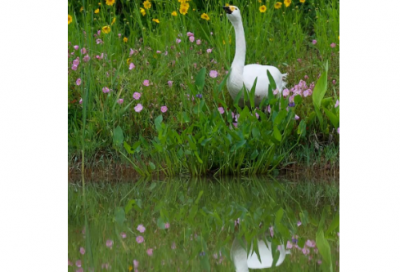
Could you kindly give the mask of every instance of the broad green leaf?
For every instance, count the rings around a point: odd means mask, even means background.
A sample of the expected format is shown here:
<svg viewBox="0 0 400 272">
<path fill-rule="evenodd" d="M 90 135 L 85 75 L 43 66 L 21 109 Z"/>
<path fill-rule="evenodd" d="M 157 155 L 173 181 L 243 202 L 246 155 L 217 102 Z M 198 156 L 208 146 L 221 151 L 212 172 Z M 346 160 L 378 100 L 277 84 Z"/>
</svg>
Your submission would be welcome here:
<svg viewBox="0 0 400 272">
<path fill-rule="evenodd" d="M 337 116 L 333 113 L 324 107 L 323 108 L 325 113 L 328 118 L 334 127 L 337 128 L 339 127 L 339 117 Z"/>
<path fill-rule="evenodd" d="M 204 87 L 205 83 L 206 68 L 204 66 L 199 72 L 196 77 L 195 84 L 197 88 L 197 90 L 201 93 Z"/>
<path fill-rule="evenodd" d="M 157 131 L 159 132 L 161 129 L 161 124 L 163 120 L 163 119 L 162 115 L 160 115 L 155 119 L 154 123 L 155 121 L 155 126 Z"/>
<path fill-rule="evenodd" d="M 267 70 L 267 74 L 269 81 L 272 91 L 276 90 L 277 86 L 276 88 L 276 83 L 270 72 Z"/>
<path fill-rule="evenodd" d="M 282 136 L 279 130 L 276 126 L 274 126 L 273 133 L 274 136 L 277 141 L 278 139 L 279 143 L 282 139 Z"/>
<path fill-rule="evenodd" d="M 321 76 L 318 80 L 314 88 L 312 96 L 314 106 L 316 114 L 320 122 L 321 130 L 323 125 L 322 115 L 320 111 L 321 103 L 327 89 L 327 78 L 328 66 L 328 62 L 326 62 L 326 66 L 324 71 Z"/>
<path fill-rule="evenodd" d="M 135 200 L 131 200 L 126 204 L 125 209 L 125 214 L 128 214 L 132 209 L 135 204 Z"/>
<path fill-rule="evenodd" d="M 115 128 L 113 132 L 113 144 L 114 146 L 118 146 L 122 144 L 124 141 L 124 137 L 122 129 L 119 125 L 118 127 Z"/>
<path fill-rule="evenodd" d="M 277 227 L 280 223 L 283 216 L 284 212 L 283 208 L 280 208 L 276 214 L 275 219 L 275 224 Z"/>
<path fill-rule="evenodd" d="M 156 168 L 156 167 L 153 162 L 149 161 L 149 165 L 152 170 L 155 170 Z"/>
<path fill-rule="evenodd" d="M 320 229 L 317 233 L 316 238 L 316 244 L 319 251 L 325 263 L 327 263 L 330 269 L 330 271 L 333 271 L 332 266 L 331 255 L 331 251 L 330 246 L 328 242 L 325 238 L 324 236 L 324 232 L 321 230 Z"/>
<path fill-rule="evenodd" d="M 114 216 L 114 221 L 119 224 L 122 225 L 124 221 L 126 221 L 124 209 L 122 207 L 118 207 L 115 209 Z"/>
<path fill-rule="evenodd" d="M 284 109 L 280 111 L 273 121 L 274 125 L 274 126 L 278 126 L 281 122 L 286 116 L 287 115 L 287 111 Z"/>
</svg>

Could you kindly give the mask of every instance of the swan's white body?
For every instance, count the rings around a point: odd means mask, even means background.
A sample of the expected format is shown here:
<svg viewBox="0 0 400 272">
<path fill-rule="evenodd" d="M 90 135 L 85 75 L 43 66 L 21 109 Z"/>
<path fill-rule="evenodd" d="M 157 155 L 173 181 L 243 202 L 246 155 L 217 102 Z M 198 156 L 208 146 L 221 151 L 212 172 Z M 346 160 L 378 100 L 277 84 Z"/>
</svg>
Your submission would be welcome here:
<svg viewBox="0 0 400 272">
<path fill-rule="evenodd" d="M 278 89 L 281 93 L 286 84 L 284 81 L 286 74 L 282 74 L 276 67 L 264 65 L 254 64 L 245 65 L 246 45 L 243 25 L 240 10 L 234 6 L 224 7 L 227 12 L 227 16 L 235 30 L 235 39 L 236 43 L 235 56 L 231 66 L 231 73 L 227 82 L 227 88 L 232 98 L 234 99 L 243 87 L 243 84 L 248 91 L 251 89 L 257 77 L 257 82 L 255 92 L 255 104 L 258 105 L 264 97 L 268 97 L 268 88 L 270 83 L 267 74 L 267 70 L 270 72 L 275 81 Z M 243 101 L 244 100 L 240 99 L 242 105 Z"/>
<path fill-rule="evenodd" d="M 253 253 L 248 257 L 245 249 L 240 245 L 239 241 L 235 237 L 231 250 L 231 258 L 232 258 L 237 272 L 248 272 L 249 268 L 254 269 L 259 269 L 268 268 L 272 267 L 273 261 L 273 257 L 271 249 L 271 243 L 267 241 L 268 247 L 263 240 L 258 240 L 258 244 L 261 262 L 259 261 L 256 252 Z M 290 251 L 284 249 L 284 245 L 280 245 L 280 250 L 279 258 L 276 263 L 276 267 L 282 264 L 287 254 L 290 254 Z M 252 246 L 251 249 L 252 252 Z"/>
</svg>

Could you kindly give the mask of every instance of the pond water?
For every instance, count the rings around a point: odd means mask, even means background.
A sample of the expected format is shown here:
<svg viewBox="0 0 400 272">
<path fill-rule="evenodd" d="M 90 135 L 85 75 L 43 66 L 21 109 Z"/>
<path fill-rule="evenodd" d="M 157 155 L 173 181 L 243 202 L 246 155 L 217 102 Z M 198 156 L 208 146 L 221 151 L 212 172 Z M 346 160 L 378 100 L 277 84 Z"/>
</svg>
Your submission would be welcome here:
<svg viewBox="0 0 400 272">
<path fill-rule="evenodd" d="M 333 271 L 339 271 L 339 184 L 337 180 L 292 180 L 267 178 L 181 179 L 108 183 L 87 183 L 84 192 L 80 183 L 69 183 L 69 226 L 68 271 L 254 271 Z"/>
</svg>

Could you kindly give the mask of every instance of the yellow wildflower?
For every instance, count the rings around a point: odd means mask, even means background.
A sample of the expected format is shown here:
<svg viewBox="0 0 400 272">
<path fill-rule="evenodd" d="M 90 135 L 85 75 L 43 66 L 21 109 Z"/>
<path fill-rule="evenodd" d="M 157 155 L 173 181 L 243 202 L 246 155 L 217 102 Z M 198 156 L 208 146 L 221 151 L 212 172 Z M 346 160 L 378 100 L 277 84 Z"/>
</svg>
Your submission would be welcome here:
<svg viewBox="0 0 400 272">
<path fill-rule="evenodd" d="M 280 2 L 276 2 L 274 5 L 275 9 L 280 9 L 282 7 L 282 3 Z"/>
<path fill-rule="evenodd" d="M 128 38 L 126 37 L 124 37 L 123 40 L 123 42 L 127 43 L 128 42 Z"/>
<path fill-rule="evenodd" d="M 152 21 L 158 23 L 159 24 L 160 23 L 159 19 L 152 19 Z"/>
<path fill-rule="evenodd" d="M 133 269 L 134 268 L 130 265 L 128 268 L 129 271 L 132 271 Z"/>
<path fill-rule="evenodd" d="M 188 10 L 188 9 L 181 6 L 179 10 L 180 13 L 184 15 L 187 14 Z"/>
<path fill-rule="evenodd" d="M 209 19 L 210 21 L 210 17 L 205 13 L 204 12 L 201 16 L 201 18 L 208 21 Z"/>
<path fill-rule="evenodd" d="M 141 8 L 140 7 L 140 11 L 143 17 L 144 16 L 146 15 L 145 9 Z"/>
<path fill-rule="evenodd" d="M 106 0 L 106 4 L 110 6 L 112 6 L 115 2 L 115 0 Z"/>
<path fill-rule="evenodd" d="M 99 9 L 97 9 L 93 12 L 96 14 L 100 13 L 99 12 Z"/>
<path fill-rule="evenodd" d="M 151 8 L 151 3 L 147 0 L 143 2 L 143 4 L 144 8 L 149 9 Z"/>
<path fill-rule="evenodd" d="M 68 14 L 68 23 L 69 25 L 72 21 L 72 16 Z"/>
<path fill-rule="evenodd" d="M 300 0 L 300 3 L 305 3 L 306 0 Z"/>
<path fill-rule="evenodd" d="M 111 23 L 112 26 L 116 21 L 116 18 L 114 17 Z"/>
<path fill-rule="evenodd" d="M 177 12 L 175 11 L 174 11 L 170 14 L 173 16 L 177 16 Z"/>
<path fill-rule="evenodd" d="M 284 0 L 284 5 L 287 7 L 289 7 L 291 3 L 291 0 Z"/>
<path fill-rule="evenodd" d="M 190 6 L 189 3 L 181 3 L 180 8 L 184 8 L 189 9 Z"/>
<path fill-rule="evenodd" d="M 131 58 L 128 58 L 126 62 L 127 62 L 128 66 L 130 64 L 131 60 Z"/>
<path fill-rule="evenodd" d="M 99 2 L 98 5 L 101 6 L 101 2 Z"/>
<path fill-rule="evenodd" d="M 260 6 L 259 10 L 261 13 L 265 13 L 267 9 L 268 8 L 264 5 Z"/>
<path fill-rule="evenodd" d="M 80 9 L 80 11 L 81 13 L 84 9 L 83 5 Z"/>
<path fill-rule="evenodd" d="M 106 34 L 108 34 L 111 30 L 110 26 L 105 26 L 103 27 L 102 28 L 102 32 Z"/>
</svg>

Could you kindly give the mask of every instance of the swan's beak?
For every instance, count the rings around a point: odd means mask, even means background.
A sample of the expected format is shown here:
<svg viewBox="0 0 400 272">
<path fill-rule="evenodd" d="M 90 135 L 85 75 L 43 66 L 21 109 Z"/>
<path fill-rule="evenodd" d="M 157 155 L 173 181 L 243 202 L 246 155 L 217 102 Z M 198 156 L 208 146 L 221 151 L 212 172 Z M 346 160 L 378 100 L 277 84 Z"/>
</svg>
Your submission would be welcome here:
<svg viewBox="0 0 400 272">
<path fill-rule="evenodd" d="M 229 6 L 224 6 L 223 8 L 227 14 L 231 14 L 232 12 Z"/>
</svg>

